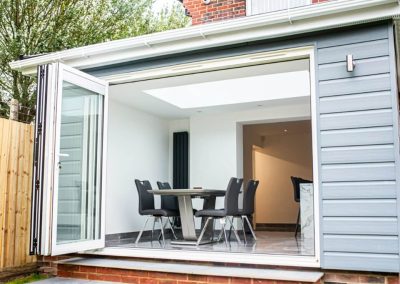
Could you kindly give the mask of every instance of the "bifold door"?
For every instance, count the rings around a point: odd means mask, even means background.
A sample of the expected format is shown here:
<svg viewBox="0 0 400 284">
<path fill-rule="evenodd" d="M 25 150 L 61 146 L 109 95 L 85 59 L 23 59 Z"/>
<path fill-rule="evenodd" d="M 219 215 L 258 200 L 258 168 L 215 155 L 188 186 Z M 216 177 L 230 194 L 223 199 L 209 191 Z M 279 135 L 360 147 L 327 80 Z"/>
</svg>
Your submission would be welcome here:
<svg viewBox="0 0 400 284">
<path fill-rule="evenodd" d="M 108 83 L 82 72 L 59 63 L 40 66 L 38 72 L 37 112 L 34 157 L 34 167 L 32 205 L 31 242 L 30 247 L 31 254 L 54 255 L 76 252 L 104 247 L 105 230 L 104 226 L 105 167 L 107 100 Z"/>
</svg>

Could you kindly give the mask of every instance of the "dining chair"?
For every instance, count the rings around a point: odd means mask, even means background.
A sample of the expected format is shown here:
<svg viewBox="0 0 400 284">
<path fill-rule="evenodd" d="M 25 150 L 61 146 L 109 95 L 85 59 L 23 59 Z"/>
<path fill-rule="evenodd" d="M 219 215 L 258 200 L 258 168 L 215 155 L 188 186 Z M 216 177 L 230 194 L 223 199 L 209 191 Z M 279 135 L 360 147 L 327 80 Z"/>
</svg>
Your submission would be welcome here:
<svg viewBox="0 0 400 284">
<path fill-rule="evenodd" d="M 254 239 L 255 240 L 257 240 L 255 233 L 252 227 L 252 225 L 248 217 L 249 216 L 251 216 L 254 212 L 254 208 L 255 196 L 257 188 L 258 188 L 259 182 L 258 180 L 249 180 L 247 183 L 243 193 L 243 204 L 242 209 L 239 209 L 236 214 L 232 215 L 233 219 L 239 219 L 241 220 L 244 239 L 244 242 L 247 243 L 246 234 L 245 224 L 248 223 L 247 224 Z"/>
<path fill-rule="evenodd" d="M 179 208 L 178 199 L 176 196 L 166 195 L 161 195 L 161 209 L 171 210 L 175 212 L 179 212 Z M 178 217 L 180 216 L 176 216 L 172 217 L 173 220 L 171 221 L 170 217 L 167 217 L 167 222 L 168 220 L 173 235 L 176 240 L 177 238 L 175 232 L 173 228 L 176 223 Z M 157 185 L 160 190 L 168 190 L 172 189 L 169 183 L 165 182 L 157 181 Z"/>
<path fill-rule="evenodd" d="M 238 212 L 238 199 L 243 181 L 243 179 L 235 178 L 232 177 L 229 182 L 227 188 L 224 201 L 224 209 L 206 209 L 197 211 L 195 215 L 197 217 L 206 217 L 207 219 L 198 239 L 197 244 L 198 246 L 201 242 L 209 222 L 214 219 L 221 219 L 222 229 L 218 237 L 218 242 L 221 238 L 223 232 L 224 236 L 225 245 L 228 240 L 225 227 L 227 222 L 229 222 L 234 231 L 237 240 L 240 244 L 240 239 L 232 222 L 228 216 L 232 216 Z"/>
<path fill-rule="evenodd" d="M 153 241 L 153 234 L 156 221 L 159 222 L 163 243 L 165 245 L 164 225 L 163 222 L 162 217 L 172 217 L 179 216 L 179 212 L 177 211 L 166 209 L 155 209 L 154 202 L 154 195 L 148 191 L 153 189 L 150 183 L 148 180 L 142 181 L 135 179 L 135 184 L 138 192 L 139 208 L 139 214 L 143 216 L 148 216 L 135 242 L 137 244 L 139 241 L 148 222 L 150 218 L 154 218 L 153 221 L 153 225 L 151 233 L 152 239 Z M 172 226 L 171 228 L 172 232 L 173 230 Z"/>
</svg>

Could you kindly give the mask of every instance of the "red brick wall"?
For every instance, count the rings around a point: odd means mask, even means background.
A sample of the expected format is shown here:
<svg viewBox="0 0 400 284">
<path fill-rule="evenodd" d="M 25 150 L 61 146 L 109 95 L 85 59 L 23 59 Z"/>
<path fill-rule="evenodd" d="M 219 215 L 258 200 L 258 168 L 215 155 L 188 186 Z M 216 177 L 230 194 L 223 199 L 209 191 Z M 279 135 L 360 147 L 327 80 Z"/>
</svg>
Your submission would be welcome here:
<svg viewBox="0 0 400 284">
<path fill-rule="evenodd" d="M 124 283 L 151 284 L 208 284 L 212 283 L 219 284 L 284 284 L 299 284 L 298 282 L 252 279 L 247 279 L 231 277 L 219 277 L 199 275 L 168 273 L 163 273 L 134 270 L 108 268 L 84 266 L 64 264 L 55 264 L 56 261 L 68 258 L 82 256 L 80 255 L 68 255 L 57 257 L 42 257 L 38 259 L 41 272 L 62 277 L 84 279 L 101 280 Z M 346 284 L 350 283 L 357 284 L 368 284 L 373 283 L 378 284 L 400 284 L 398 275 L 379 273 L 340 271 L 323 271 L 324 275 L 323 279 L 317 283 L 325 283 Z M 257 265 L 253 266 L 247 265 L 244 267 L 250 267 L 263 268 Z M 288 269 L 309 270 L 311 269 L 293 268 Z M 195 264 L 195 262 L 189 262 L 187 263 Z M 132 259 L 136 261 L 141 259 Z M 167 261 L 174 263 L 176 261 Z M 266 267 L 270 269 L 274 267 Z M 210 262 L 209 265 L 214 265 Z"/>
<path fill-rule="evenodd" d="M 203 3 L 203 0 L 183 0 L 183 4 L 189 15 L 192 19 L 192 25 L 196 25 L 211 22 L 228 19 L 245 16 L 246 14 L 246 0 L 211 0 L 210 4 L 207 5 Z"/>
<path fill-rule="evenodd" d="M 111 268 L 107 268 L 84 266 L 79 266 L 58 264 L 58 276 L 62 277 L 73 278 L 119 282 L 126 283 L 149 284 L 211 284 L 209 283 L 219 284 L 300 284 L 300 282 L 253 279 L 247 279 L 231 277 L 221 277 L 198 275 L 170 273 L 164 273 L 135 270 L 128 270 Z M 339 272 L 325 272 L 324 278 L 316 283 L 338 283 L 342 284 L 346 283 L 363 284 L 371 283 L 394 284 L 399 284 L 399 277 L 394 275 L 359 273 L 347 273 Z"/>
</svg>

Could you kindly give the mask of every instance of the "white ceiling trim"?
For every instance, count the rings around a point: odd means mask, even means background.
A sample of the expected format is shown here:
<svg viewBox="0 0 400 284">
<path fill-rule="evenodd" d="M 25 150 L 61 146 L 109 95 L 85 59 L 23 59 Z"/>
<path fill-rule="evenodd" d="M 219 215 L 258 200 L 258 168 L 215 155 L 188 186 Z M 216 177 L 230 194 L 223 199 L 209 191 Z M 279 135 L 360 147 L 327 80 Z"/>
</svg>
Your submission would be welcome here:
<svg viewBox="0 0 400 284">
<path fill-rule="evenodd" d="M 76 48 L 18 61 L 10 62 L 11 69 L 20 71 L 24 74 L 29 75 L 35 74 L 38 65 L 56 62 L 62 62 L 74 68 L 83 69 L 109 65 L 117 63 L 171 54 L 194 50 L 243 42 L 291 35 L 341 26 L 346 26 L 361 22 L 368 22 L 400 16 L 400 8 L 398 0 L 338 0 L 289 10 L 246 17 L 202 25 L 195 26 L 153 34 Z"/>
</svg>

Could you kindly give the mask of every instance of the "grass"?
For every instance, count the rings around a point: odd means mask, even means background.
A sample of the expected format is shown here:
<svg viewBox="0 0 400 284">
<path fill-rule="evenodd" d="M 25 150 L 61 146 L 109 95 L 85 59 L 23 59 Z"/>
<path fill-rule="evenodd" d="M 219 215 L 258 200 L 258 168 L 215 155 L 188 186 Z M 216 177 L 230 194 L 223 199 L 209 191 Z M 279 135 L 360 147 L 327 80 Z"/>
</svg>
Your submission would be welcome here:
<svg viewBox="0 0 400 284">
<path fill-rule="evenodd" d="M 48 278 L 48 276 L 47 275 L 35 273 L 35 274 L 30 275 L 25 277 L 15 279 L 8 282 L 5 283 L 7 284 L 20 284 L 29 283 L 41 280 Z"/>
</svg>

